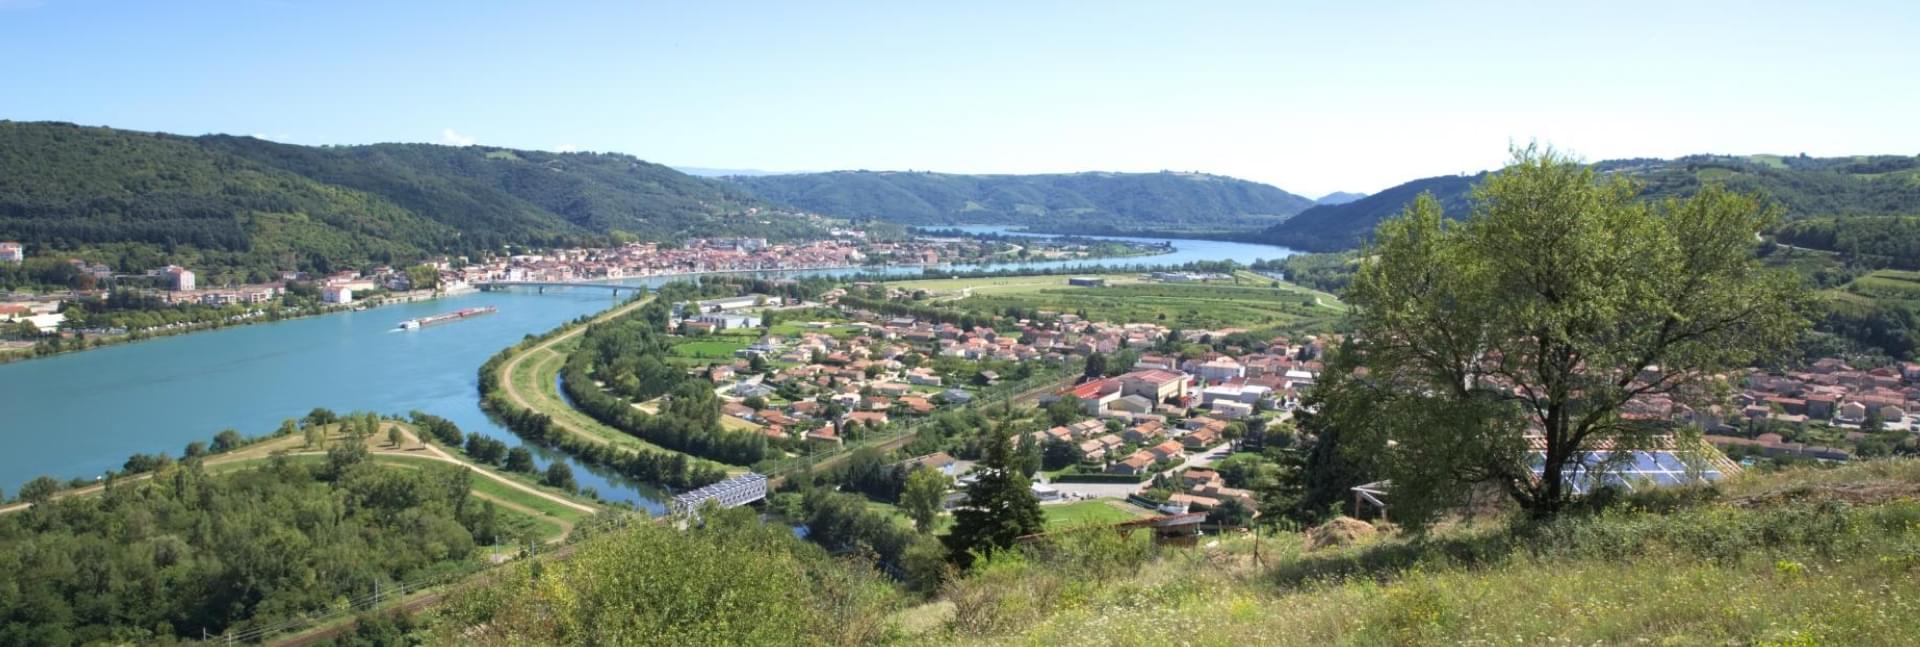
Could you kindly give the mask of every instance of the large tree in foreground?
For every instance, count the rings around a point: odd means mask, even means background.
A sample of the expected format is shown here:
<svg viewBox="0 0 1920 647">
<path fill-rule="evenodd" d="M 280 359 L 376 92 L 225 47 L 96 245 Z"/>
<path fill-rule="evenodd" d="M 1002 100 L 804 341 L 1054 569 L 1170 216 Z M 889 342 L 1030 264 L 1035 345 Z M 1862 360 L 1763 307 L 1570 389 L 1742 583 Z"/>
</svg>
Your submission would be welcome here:
<svg viewBox="0 0 1920 647">
<path fill-rule="evenodd" d="M 1600 176 L 1591 168 L 1553 152 L 1529 147 L 1516 151 L 1513 163 L 1475 188 L 1472 212 L 1462 221 L 1447 221 L 1432 196 L 1420 196 L 1402 215 L 1381 224 L 1349 291 L 1364 378 L 1344 382 L 1349 392 L 1324 396 L 1366 402 L 1364 407 L 1330 407 L 1359 413 L 1340 421 L 1372 436 L 1394 481 L 1394 500 L 1402 520 L 1418 521 L 1422 512 L 1455 502 L 1475 483 L 1495 483 L 1535 516 L 1552 516 L 1572 497 L 1563 479 L 1590 450 L 1654 443 L 1662 429 L 1623 417 L 1623 408 L 1636 399 L 1684 398 L 1707 392 L 1714 375 L 1789 348 L 1805 323 L 1800 311 L 1806 295 L 1795 277 L 1759 267 L 1753 253 L 1757 237 L 1774 215 L 1758 198 L 1707 185 L 1691 198 L 1650 203 L 1636 199 L 1637 187 L 1626 178 Z M 1528 462 L 1544 451 L 1543 474 L 1534 479 Z"/>
<path fill-rule="evenodd" d="M 963 567 L 970 566 L 973 559 L 1012 546 L 1017 538 L 1044 530 L 1044 514 L 1025 474 L 1020 470 L 1012 443 L 1004 429 L 993 428 L 986 431 L 991 436 L 983 460 L 975 466 L 979 478 L 968 488 L 966 501 L 954 511 L 954 523 L 949 535 L 942 537 L 954 561 Z"/>
</svg>

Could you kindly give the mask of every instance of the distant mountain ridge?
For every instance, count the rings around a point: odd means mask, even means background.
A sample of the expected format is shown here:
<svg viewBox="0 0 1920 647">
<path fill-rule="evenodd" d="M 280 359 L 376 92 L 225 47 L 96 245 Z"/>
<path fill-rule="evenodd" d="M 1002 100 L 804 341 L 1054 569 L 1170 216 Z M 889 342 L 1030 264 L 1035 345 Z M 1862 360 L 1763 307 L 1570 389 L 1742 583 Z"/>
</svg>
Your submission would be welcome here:
<svg viewBox="0 0 1920 647">
<path fill-rule="evenodd" d="M 1920 156 L 1865 156 L 1832 158 L 1762 155 L 1747 156 L 1697 155 L 1672 159 L 1628 159 L 1597 162 L 1593 166 L 1602 173 L 1626 175 L 1643 184 L 1642 198 L 1653 199 L 1690 195 L 1704 183 L 1715 182 L 1738 191 L 1765 193 L 1791 219 L 1824 216 L 1902 215 L 1920 213 Z M 1451 218 L 1467 214 L 1472 186 L 1484 177 L 1484 173 L 1477 175 L 1438 176 L 1411 181 L 1349 203 L 1316 206 L 1268 229 L 1258 237 L 1266 242 L 1308 251 L 1334 251 L 1362 246 L 1380 221 L 1396 215 L 1421 192 L 1432 192 Z"/>
<path fill-rule="evenodd" d="M 828 215 L 863 220 L 882 220 L 914 225 L 995 224 L 1071 227 L 1080 224 L 1105 227 L 1198 227 L 1247 229 L 1274 224 L 1313 205 L 1311 200 L 1268 185 L 1216 175 L 1192 173 L 1125 173 L 1095 172 L 1024 175 L 979 175 L 902 171 L 839 171 L 727 178 L 765 200 Z"/>
<path fill-rule="evenodd" d="M 715 168 L 672 165 L 673 169 L 692 176 L 703 177 L 756 176 L 787 174 L 787 172 L 750 169 Z"/>
<path fill-rule="evenodd" d="M 56 252 L 105 261 L 126 271 L 177 262 L 240 281 L 270 275 L 276 270 L 407 262 L 435 254 L 499 249 L 502 244 L 549 245 L 605 241 L 617 232 L 653 239 L 752 234 L 779 237 L 817 231 L 801 218 L 771 218 L 763 213 L 769 205 L 730 183 L 693 177 L 628 155 L 526 151 L 490 147 L 417 144 L 309 147 L 224 135 L 194 137 L 57 123 L 0 121 L 0 239 L 25 241 L 31 253 Z"/>
<path fill-rule="evenodd" d="M 1349 203 L 1367 197 L 1367 194 L 1363 193 L 1337 191 L 1325 195 L 1314 200 L 1315 205 L 1333 205 Z"/>
</svg>

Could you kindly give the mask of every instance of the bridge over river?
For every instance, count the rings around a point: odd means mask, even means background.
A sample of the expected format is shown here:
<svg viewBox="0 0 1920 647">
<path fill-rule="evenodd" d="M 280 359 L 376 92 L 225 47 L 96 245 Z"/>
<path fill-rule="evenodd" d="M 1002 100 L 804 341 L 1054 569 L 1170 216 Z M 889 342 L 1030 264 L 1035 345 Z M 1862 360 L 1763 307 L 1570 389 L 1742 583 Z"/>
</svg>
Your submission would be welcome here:
<svg viewBox="0 0 1920 647">
<path fill-rule="evenodd" d="M 725 508 L 739 507 L 765 498 L 767 493 L 768 477 L 750 472 L 677 495 L 669 503 L 670 511 L 677 515 L 693 515 L 707 502 L 711 501 Z"/>
<path fill-rule="evenodd" d="M 540 293 L 544 293 L 547 288 L 586 288 L 610 290 L 614 295 L 618 295 L 622 290 L 630 292 L 641 289 L 641 286 L 627 285 L 598 282 L 521 281 L 490 281 L 474 284 L 477 288 L 483 291 L 493 291 L 519 287 L 527 287 L 534 288 Z"/>
</svg>

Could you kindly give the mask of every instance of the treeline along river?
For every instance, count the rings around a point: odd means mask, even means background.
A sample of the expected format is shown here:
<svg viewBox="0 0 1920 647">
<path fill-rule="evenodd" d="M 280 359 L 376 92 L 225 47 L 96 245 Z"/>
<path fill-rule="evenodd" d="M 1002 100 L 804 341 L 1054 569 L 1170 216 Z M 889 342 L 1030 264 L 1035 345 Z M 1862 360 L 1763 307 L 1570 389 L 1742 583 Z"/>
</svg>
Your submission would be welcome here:
<svg viewBox="0 0 1920 647">
<path fill-rule="evenodd" d="M 503 347 L 616 303 L 605 289 L 548 289 L 543 295 L 524 290 L 499 291 L 170 337 L 3 365 L 0 374 L 0 485 L 10 495 L 26 480 L 45 474 L 61 480 L 89 478 L 120 467 L 130 454 L 165 451 L 177 457 L 185 445 L 231 427 L 248 436 L 270 433 L 285 418 L 298 418 L 316 406 L 343 412 L 362 410 L 394 415 L 419 410 L 450 419 L 463 429 L 518 445 L 518 439 L 479 410 L 477 368 Z M 1175 265 L 1195 261 L 1277 259 L 1292 253 L 1283 247 L 1216 241 L 1176 240 L 1168 254 L 1096 261 L 1113 267 Z M 607 497 L 659 511 L 660 491 L 616 480 L 575 463 L 577 481 Z M 399 322 L 460 308 L 494 305 L 498 313 L 405 333 L 394 330 Z M 1035 269 L 1068 267 L 1081 262 L 1039 262 L 986 267 Z M 662 277 L 620 282 L 656 286 L 674 279 Z M 554 453 L 535 451 L 542 462 L 567 459 Z M 798 274 L 848 274 L 849 270 L 829 270 Z M 891 272 L 918 274 L 918 268 L 895 268 Z M 972 231 L 1005 231 L 976 226 Z"/>
</svg>

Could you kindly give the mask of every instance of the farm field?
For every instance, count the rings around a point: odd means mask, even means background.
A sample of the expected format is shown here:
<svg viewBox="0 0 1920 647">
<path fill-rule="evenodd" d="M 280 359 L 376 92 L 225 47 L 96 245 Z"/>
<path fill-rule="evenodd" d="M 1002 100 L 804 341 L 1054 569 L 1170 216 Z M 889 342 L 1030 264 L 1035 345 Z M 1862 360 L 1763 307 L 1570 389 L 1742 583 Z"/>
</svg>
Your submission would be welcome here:
<svg viewBox="0 0 1920 647">
<path fill-rule="evenodd" d="M 1120 322 L 1150 322 L 1183 329 L 1214 329 L 1231 327 L 1309 331 L 1330 329 L 1346 308 L 1332 295 L 1242 271 L 1231 279 L 1202 283 L 1164 283 L 1141 280 L 1137 275 L 1104 275 L 1110 282 L 1104 287 L 1067 287 L 1065 276 L 1007 277 L 905 281 L 888 285 L 910 289 L 927 289 L 938 306 L 983 314 L 1004 312 L 1010 309 L 1081 313 L 1093 320 Z M 974 288 L 971 297 L 947 296 L 968 287 Z"/>
<path fill-rule="evenodd" d="M 1874 271 L 1853 280 L 1847 289 L 1853 293 L 1878 299 L 1905 301 L 1920 301 L 1920 272 L 1885 269 Z"/>
<path fill-rule="evenodd" d="M 892 282 L 886 285 L 909 290 L 926 290 L 933 293 L 956 293 L 961 290 L 971 288 L 976 295 L 1026 294 L 1035 293 L 1051 288 L 1068 288 L 1069 275 L 1041 275 L 1037 276 L 1017 276 L 913 280 Z M 1135 284 L 1147 282 L 1138 273 L 1087 275 L 1106 279 L 1109 285 Z"/>
<path fill-rule="evenodd" d="M 1143 516 L 1147 511 L 1141 510 L 1137 513 L 1129 512 L 1130 505 L 1120 501 L 1100 500 L 1091 500 L 1055 505 L 1042 505 L 1045 514 L 1047 530 L 1051 531 L 1089 525 L 1107 525 L 1128 521 Z"/>
</svg>

